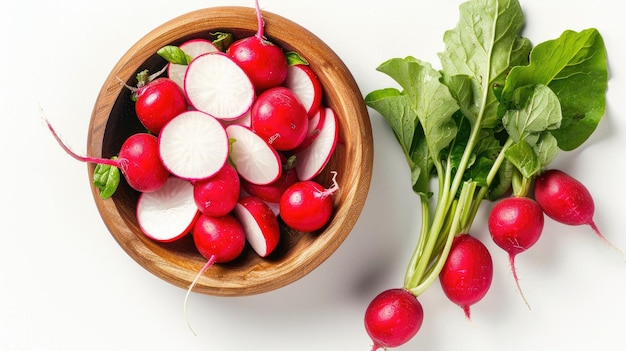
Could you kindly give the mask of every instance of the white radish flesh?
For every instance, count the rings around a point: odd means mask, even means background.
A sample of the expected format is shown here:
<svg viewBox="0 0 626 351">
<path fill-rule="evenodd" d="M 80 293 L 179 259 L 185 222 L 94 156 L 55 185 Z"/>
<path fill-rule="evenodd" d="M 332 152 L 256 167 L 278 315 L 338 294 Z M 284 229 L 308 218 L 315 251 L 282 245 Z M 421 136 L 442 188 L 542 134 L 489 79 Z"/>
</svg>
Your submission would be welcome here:
<svg viewBox="0 0 626 351">
<path fill-rule="evenodd" d="M 205 39 L 191 39 L 179 45 L 179 48 L 193 59 L 202 54 L 219 51 L 217 47 L 209 40 Z M 169 63 L 168 66 L 168 77 L 173 80 L 182 88 L 184 88 L 184 79 L 188 65 Z"/>
<path fill-rule="evenodd" d="M 234 209 L 236 215 L 243 227 L 247 241 L 257 254 L 262 257 L 268 256 L 276 247 L 279 241 L 280 235 L 280 229 L 278 220 L 272 209 L 262 200 L 256 197 L 250 196 L 241 199 Z"/>
<path fill-rule="evenodd" d="M 205 53 L 197 57 L 189 64 L 185 77 L 184 87 L 189 103 L 196 109 L 207 113 L 219 119 L 235 119 L 241 116 L 249 110 L 255 96 L 255 91 L 251 81 L 246 74 L 232 59 L 220 52 Z"/>
<path fill-rule="evenodd" d="M 193 185 L 188 181 L 172 176 L 170 176 L 163 187 L 156 191 L 147 193 L 141 193 L 136 208 L 136 214 L 139 225 L 144 234 L 154 240 L 161 242 L 170 242 L 178 239 L 187 234 L 193 226 L 199 212 L 194 200 L 193 193 Z"/>
<path fill-rule="evenodd" d="M 325 118 L 324 123 L 317 137 L 312 141 L 310 145 L 296 154 L 296 170 L 300 180 L 310 180 L 319 175 L 329 161 L 333 153 L 336 146 L 339 134 L 337 116 L 331 108 L 325 106 Z"/>
<path fill-rule="evenodd" d="M 159 152 L 164 165 L 171 173 L 185 179 L 198 180 L 210 177 L 219 171 L 226 162 L 229 150 L 228 139 L 224 128 L 218 120 L 207 114 L 199 111 L 188 111 L 181 114 L 168 123 L 162 130 L 159 136 Z"/>
<path fill-rule="evenodd" d="M 309 66 L 300 64 L 295 65 L 290 65 L 288 68 L 288 73 L 284 85 L 293 91 L 305 108 L 309 116 L 312 116 L 319 110 L 322 98 L 322 86 L 316 75 Z"/>
<path fill-rule="evenodd" d="M 277 151 L 253 131 L 249 128 L 241 125 L 234 124 L 226 127 L 228 138 L 234 141 L 231 146 L 230 157 L 236 168 L 240 176 L 247 181 L 256 184 L 268 184 L 278 179 L 282 173 L 282 166 L 280 157 Z"/>
</svg>

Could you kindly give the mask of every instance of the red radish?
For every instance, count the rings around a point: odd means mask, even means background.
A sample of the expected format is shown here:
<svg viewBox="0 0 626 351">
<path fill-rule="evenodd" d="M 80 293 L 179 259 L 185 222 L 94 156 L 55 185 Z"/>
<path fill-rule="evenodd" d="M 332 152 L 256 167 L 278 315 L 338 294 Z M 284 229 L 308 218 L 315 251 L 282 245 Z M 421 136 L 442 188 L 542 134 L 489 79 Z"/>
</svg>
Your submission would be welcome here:
<svg viewBox="0 0 626 351">
<path fill-rule="evenodd" d="M 239 176 L 234 168 L 230 163 L 226 162 L 222 168 L 214 175 L 207 179 L 196 181 L 193 186 L 193 195 L 195 203 L 200 211 L 206 215 L 215 217 L 224 216 L 233 210 L 239 198 L 240 192 L 240 180 Z"/>
<path fill-rule="evenodd" d="M 249 194 L 261 198 L 263 201 L 271 203 L 279 203 L 280 198 L 288 187 L 298 181 L 297 173 L 295 168 L 286 169 L 284 167 L 281 176 L 275 181 L 271 183 L 263 185 L 256 184 L 249 182 L 244 179 L 241 180 L 241 187 Z"/>
<path fill-rule="evenodd" d="M 135 110 L 138 118 L 143 125 L 153 134 L 158 134 L 164 125 L 181 113 L 187 110 L 188 104 L 184 93 L 180 86 L 174 81 L 168 78 L 157 78 L 138 88 L 135 92 L 136 97 Z"/>
<path fill-rule="evenodd" d="M 284 85 L 285 86 L 294 92 L 307 111 L 308 115 L 311 117 L 316 114 L 320 107 L 322 96 L 322 87 L 321 83 L 309 65 L 301 64 L 296 64 L 288 66 L 288 73 Z"/>
<path fill-rule="evenodd" d="M 525 251 L 535 244 L 540 237 L 544 226 L 544 215 L 541 208 L 537 202 L 532 199 L 525 197 L 509 197 L 501 200 L 495 204 L 490 213 L 488 220 L 488 228 L 494 242 L 501 248 L 508 253 L 512 273 L 519 292 L 527 305 L 528 303 L 522 292 L 519 282 L 515 266 L 515 258 L 517 254 Z"/>
<path fill-rule="evenodd" d="M 305 139 L 301 142 L 297 148 L 292 151 L 296 152 L 296 153 L 305 149 L 309 147 L 315 139 L 320 133 L 323 127 L 325 121 L 326 111 L 326 107 L 320 107 L 317 111 L 309 120 L 308 126 L 309 126 Z"/>
<path fill-rule="evenodd" d="M 446 296 L 453 302 L 460 306 L 463 310 L 467 319 L 470 320 L 470 306 L 478 302 L 485 296 L 489 289 L 492 281 L 493 273 L 493 265 L 491 256 L 487 248 L 479 240 L 468 234 L 459 234 L 454 239 L 447 259 L 440 273 L 439 277 L 442 288 Z"/>
<path fill-rule="evenodd" d="M 162 187 L 166 182 L 170 174 L 168 170 L 163 166 L 159 157 L 157 138 L 153 135 L 146 133 L 139 133 L 132 135 L 125 140 L 116 159 L 99 158 L 87 156 L 81 156 L 72 151 L 69 147 L 64 144 L 45 116 L 42 116 L 55 139 L 65 152 L 78 161 L 114 166 L 120 169 L 130 187 L 141 192 L 148 192 L 155 191 Z"/>
<path fill-rule="evenodd" d="M 329 161 L 335 149 L 338 140 L 339 132 L 337 116 L 331 108 L 325 107 L 325 116 L 323 125 L 317 137 L 311 143 L 308 147 L 296 153 L 296 168 L 300 180 L 310 180 L 320 174 Z"/>
<path fill-rule="evenodd" d="M 279 205 L 279 210 L 282 220 L 290 227 L 296 230 L 306 232 L 312 232 L 320 229 L 328 223 L 333 213 L 333 203 L 332 194 L 338 189 L 338 185 L 333 177 L 333 186 L 327 190 L 321 185 L 313 180 L 297 182 L 287 188 L 281 197 Z"/>
<path fill-rule="evenodd" d="M 280 239 L 280 229 L 277 217 L 269 206 L 262 200 L 253 196 L 247 196 L 240 199 L 234 210 L 236 215 L 243 227 L 247 241 L 257 254 L 262 257 L 266 257 L 274 251 Z"/>
<path fill-rule="evenodd" d="M 366 310 L 364 321 L 366 330 L 373 342 L 372 351 L 382 348 L 395 347 L 403 345 L 416 335 L 420 328 L 423 322 L 423 307 L 412 293 L 405 289 L 396 288 L 384 291 L 378 295 L 371 301 Z"/>
<path fill-rule="evenodd" d="M 173 174 L 185 179 L 198 180 L 209 178 L 219 171 L 228 159 L 229 147 L 228 137 L 224 128 L 218 120 L 207 114 L 199 111 L 188 111 L 179 115 L 164 127 L 159 136 L 159 152 L 164 165 Z"/>
<path fill-rule="evenodd" d="M 196 248 L 201 255 L 207 259 L 206 263 L 200 270 L 188 288 L 184 301 L 184 311 L 187 322 L 189 328 L 195 335 L 187 317 L 187 303 L 190 293 L 202 275 L 215 263 L 224 263 L 232 261 L 241 255 L 245 247 L 245 234 L 239 221 L 233 216 L 229 214 L 221 217 L 213 217 L 200 214 L 192 230 L 192 235 Z"/>
<path fill-rule="evenodd" d="M 178 46 L 179 48 L 193 59 L 202 54 L 219 51 L 217 47 L 209 40 L 197 38 L 195 39 L 191 39 Z M 169 63 L 168 66 L 168 77 L 177 83 L 182 88 L 184 88 L 184 79 L 188 65 Z"/>
<path fill-rule="evenodd" d="M 138 223 L 143 233 L 152 239 L 161 242 L 170 242 L 178 239 L 189 233 L 194 224 L 199 212 L 194 201 L 193 192 L 193 185 L 188 181 L 172 176 L 170 176 L 164 186 L 157 191 L 146 193 L 141 193 L 137 203 L 136 214 Z"/>
<path fill-rule="evenodd" d="M 595 204 L 589 191 L 582 183 L 565 172 L 555 169 L 543 171 L 537 178 L 534 192 L 535 198 L 547 216 L 561 223 L 569 225 L 589 225 L 602 240 L 621 253 L 600 231 L 596 225 L 593 218 L 595 210 Z"/>
<path fill-rule="evenodd" d="M 308 116 L 306 111 L 298 99 L 290 89 L 283 87 L 276 87 L 266 90 L 258 96 L 253 105 L 251 111 L 251 128 L 277 150 L 292 150 L 302 143 L 308 132 Z"/>
<path fill-rule="evenodd" d="M 241 125 L 234 124 L 226 127 L 228 138 L 235 141 L 231 145 L 230 157 L 237 171 L 242 178 L 251 183 L 258 184 L 268 184 L 277 180 L 280 176 L 282 172 L 281 160 L 277 151 L 249 128 Z"/>
<path fill-rule="evenodd" d="M 207 113 L 216 118 L 228 120 L 236 119 L 243 115 L 250 109 L 255 97 L 255 92 L 252 83 L 246 74 L 231 58 L 220 52 L 201 54 L 189 63 L 185 77 L 184 87 L 189 103 L 196 109 Z"/>
<path fill-rule="evenodd" d="M 282 48 L 267 40 L 264 36 L 264 23 L 258 2 L 259 1 L 255 1 L 256 11 L 258 26 L 257 33 L 253 36 L 242 38 L 232 43 L 227 49 L 226 54 L 239 64 L 248 75 L 257 91 L 261 91 L 273 87 L 281 85 L 286 78 L 288 70 L 287 60 Z"/>
</svg>

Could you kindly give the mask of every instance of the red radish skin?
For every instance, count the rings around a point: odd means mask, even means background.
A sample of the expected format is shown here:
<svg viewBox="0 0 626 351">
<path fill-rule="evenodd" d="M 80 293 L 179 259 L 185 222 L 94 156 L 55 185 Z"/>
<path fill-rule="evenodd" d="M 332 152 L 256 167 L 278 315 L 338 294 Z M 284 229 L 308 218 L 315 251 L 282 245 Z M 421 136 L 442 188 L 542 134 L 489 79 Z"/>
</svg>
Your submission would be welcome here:
<svg viewBox="0 0 626 351">
<path fill-rule="evenodd" d="M 280 228 L 278 220 L 272 209 L 262 200 L 253 196 L 247 196 L 240 199 L 234 210 L 236 216 L 242 225 L 247 241 L 256 253 L 261 257 L 266 257 L 272 253 L 277 246 L 280 240 Z"/>
<path fill-rule="evenodd" d="M 333 177 L 333 186 L 327 190 L 320 184 L 311 180 L 297 182 L 287 188 L 281 197 L 279 204 L 279 211 L 281 219 L 290 227 L 296 230 L 304 232 L 312 232 L 320 229 L 328 223 L 333 213 L 333 203 L 332 194 L 339 189 L 334 177 Z"/>
<path fill-rule="evenodd" d="M 314 115 L 309 118 L 307 135 L 303 141 L 292 151 L 295 153 L 302 151 L 309 147 L 313 142 L 320 134 L 324 125 L 326 113 L 326 108 L 321 106 Z"/>
<path fill-rule="evenodd" d="M 275 87 L 265 91 L 258 96 L 253 105 L 251 111 L 251 128 L 260 136 L 276 149 L 282 151 L 292 150 L 299 146 L 303 141 L 307 135 L 309 118 L 305 109 L 297 98 L 290 89 L 283 87 Z"/>
<path fill-rule="evenodd" d="M 421 327 L 423 320 L 423 309 L 420 303 L 414 295 L 405 289 L 396 288 L 384 291 L 375 297 L 367 307 L 364 319 L 365 323 L 365 328 L 373 343 L 372 351 L 374 351 L 382 348 L 397 347 L 406 343 L 415 336 Z"/>
<path fill-rule="evenodd" d="M 534 192 L 535 198 L 546 215 L 556 221 L 568 225 L 576 226 L 583 225 L 589 225 L 601 239 L 623 256 L 623 252 L 611 243 L 600 231 L 594 221 L 595 204 L 592 196 L 587 188 L 579 181 L 563 171 L 555 169 L 543 171 L 536 179 Z"/>
<path fill-rule="evenodd" d="M 527 250 L 535 244 L 540 237 L 543 230 L 544 222 L 544 214 L 541 208 L 537 202 L 527 197 L 509 197 L 503 199 L 496 203 L 489 214 L 488 223 L 488 228 L 494 242 L 501 248 L 508 253 L 511 270 L 519 292 L 527 306 L 530 307 L 521 289 L 515 265 L 515 259 L 516 255 Z"/>
<path fill-rule="evenodd" d="M 241 255 L 245 247 L 245 234 L 243 228 L 238 220 L 233 216 L 229 214 L 221 217 L 213 217 L 200 214 L 192 230 L 192 236 L 196 247 L 199 253 L 208 260 L 200 270 L 190 285 L 186 293 L 183 304 L 185 317 L 188 326 L 194 335 L 196 335 L 189 321 L 187 311 L 187 302 L 191 292 L 201 276 L 215 263 L 224 263 L 232 261 Z"/>
<path fill-rule="evenodd" d="M 184 92 L 176 82 L 168 78 L 161 77 L 149 82 L 136 90 L 137 99 L 135 103 L 135 109 L 137 117 L 147 130 L 153 134 L 157 135 L 165 124 L 181 113 L 187 110 L 188 104 Z"/>
<path fill-rule="evenodd" d="M 170 175 L 169 171 L 164 167 L 159 157 L 157 136 L 146 133 L 139 133 L 132 135 L 126 139 L 121 148 L 117 159 L 109 159 L 78 155 L 67 146 L 61 139 L 45 116 L 42 116 L 53 136 L 57 142 L 65 152 L 78 161 L 91 163 L 108 165 L 118 167 L 124 176 L 130 187 L 140 192 L 149 192 L 158 190 L 165 184 Z"/>
<path fill-rule="evenodd" d="M 188 234 L 194 225 L 199 213 L 193 198 L 193 185 L 188 181 L 172 176 L 170 176 L 166 184 L 157 191 L 141 193 L 138 200 L 136 210 L 136 215 L 138 223 L 143 233 L 150 238 L 156 241 L 163 242 L 172 242 Z"/>
<path fill-rule="evenodd" d="M 255 5 L 258 25 L 257 33 L 253 36 L 240 39 L 232 43 L 227 49 L 226 54 L 230 57 L 246 72 L 253 84 L 257 92 L 281 85 L 286 79 L 288 71 L 288 65 L 287 60 L 282 48 L 267 40 L 264 36 L 264 23 L 258 2 L 259 1 L 255 1 Z"/>
<path fill-rule="evenodd" d="M 483 243 L 474 237 L 468 234 L 459 234 L 454 239 L 448 256 L 440 273 L 439 278 L 442 288 L 446 296 L 453 302 L 462 308 L 467 319 L 470 320 L 470 307 L 482 299 L 488 291 L 491 285 L 493 274 L 493 265 L 491 256 L 488 250 Z"/>
<path fill-rule="evenodd" d="M 239 176 L 234 168 L 230 163 L 226 162 L 220 171 L 208 179 L 201 180 L 194 182 L 193 189 L 193 194 L 195 203 L 200 211 L 206 215 L 216 217 L 224 216 L 233 210 L 238 201 L 240 193 L 240 180 Z"/>
</svg>

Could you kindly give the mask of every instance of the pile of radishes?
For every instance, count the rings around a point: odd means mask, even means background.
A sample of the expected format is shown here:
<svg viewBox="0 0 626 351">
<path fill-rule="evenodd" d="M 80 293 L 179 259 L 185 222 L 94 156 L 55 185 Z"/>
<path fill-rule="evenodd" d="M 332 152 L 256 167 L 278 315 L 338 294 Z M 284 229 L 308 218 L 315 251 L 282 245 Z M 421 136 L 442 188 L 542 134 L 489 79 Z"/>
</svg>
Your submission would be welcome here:
<svg viewBox="0 0 626 351">
<path fill-rule="evenodd" d="M 326 226 L 333 214 L 333 195 L 339 187 L 334 177 L 327 188 L 315 180 L 328 164 L 338 140 L 338 118 L 322 99 L 322 85 L 303 57 L 293 64 L 285 50 L 264 37 L 264 22 L 257 2 L 256 7 L 258 30 L 255 35 L 237 39 L 222 51 L 208 38 L 191 39 L 177 46 L 166 46 L 157 53 L 167 60 L 164 69 L 151 75 L 146 71 L 138 72 L 138 86 L 126 86 L 128 94 L 132 94 L 137 117 L 147 131 L 131 135 L 123 144 L 116 158 L 108 159 L 79 156 L 66 147 L 48 122 L 49 128 L 64 150 L 80 161 L 96 163 L 105 168 L 103 183 L 108 180 L 107 172 L 121 171 L 129 186 L 140 193 L 136 208 L 137 221 L 144 234 L 155 241 L 171 242 L 191 234 L 198 252 L 207 259 L 207 265 L 231 261 L 239 257 L 247 243 L 261 258 L 270 255 L 278 245 L 281 235 L 281 223 L 297 231 L 314 232 Z M 102 185 L 108 187 L 107 196 L 111 196 L 111 185 Z"/>
</svg>

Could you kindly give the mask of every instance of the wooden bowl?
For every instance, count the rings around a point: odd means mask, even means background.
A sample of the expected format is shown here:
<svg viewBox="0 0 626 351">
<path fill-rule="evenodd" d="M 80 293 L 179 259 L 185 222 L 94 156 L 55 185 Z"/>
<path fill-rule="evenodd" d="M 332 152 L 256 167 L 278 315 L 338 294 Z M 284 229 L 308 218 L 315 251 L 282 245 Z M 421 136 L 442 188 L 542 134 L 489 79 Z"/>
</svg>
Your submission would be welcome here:
<svg viewBox="0 0 626 351">
<path fill-rule="evenodd" d="M 220 296 L 251 295 L 270 291 L 294 282 L 309 273 L 327 259 L 339 246 L 351 231 L 361 212 L 370 186 L 373 161 L 373 139 L 368 113 L 357 85 L 352 75 L 340 58 L 323 42 L 311 32 L 287 19 L 269 12 L 262 12 L 265 23 L 265 36 L 288 51 L 296 51 L 308 61 L 324 86 L 324 104 L 335 110 L 339 120 L 340 139 L 333 156 L 325 170 L 317 179 L 325 186 L 330 185 L 331 170 L 336 171 L 339 190 L 334 195 L 335 212 L 329 224 L 317 233 L 299 233 L 283 227 L 281 241 L 278 247 L 269 257 L 261 258 L 248 246 L 241 257 L 230 263 L 213 265 L 199 280 L 193 291 Z M 215 31 L 230 32 L 237 38 L 254 34 L 257 29 L 255 9 L 243 7 L 214 7 L 188 13 L 164 23 L 147 34 L 126 52 L 115 66 L 103 85 L 94 107 L 89 129 L 87 150 L 89 155 L 108 158 L 117 155 L 124 140 L 133 133 L 146 130 L 137 120 L 128 89 L 121 84 L 120 80 L 131 86 L 136 84 L 136 73 L 144 69 L 156 72 L 167 63 L 155 53 L 165 45 L 177 45 L 191 38 L 206 37 Z M 159 243 L 148 238 L 140 231 L 135 214 L 138 193 L 130 188 L 123 180 L 112 198 L 101 200 L 99 190 L 92 185 L 93 196 L 104 223 L 120 246 L 138 263 L 151 273 L 176 286 L 187 289 L 206 261 L 195 249 L 191 235 L 172 243 Z M 88 167 L 90 182 L 95 166 L 91 163 Z"/>
</svg>

